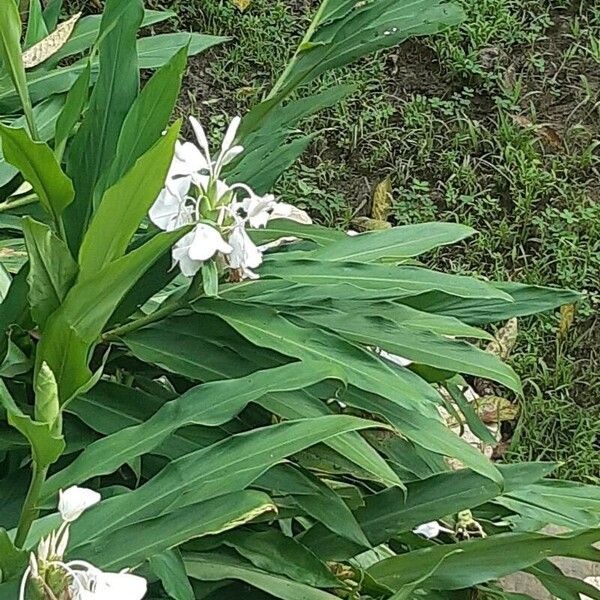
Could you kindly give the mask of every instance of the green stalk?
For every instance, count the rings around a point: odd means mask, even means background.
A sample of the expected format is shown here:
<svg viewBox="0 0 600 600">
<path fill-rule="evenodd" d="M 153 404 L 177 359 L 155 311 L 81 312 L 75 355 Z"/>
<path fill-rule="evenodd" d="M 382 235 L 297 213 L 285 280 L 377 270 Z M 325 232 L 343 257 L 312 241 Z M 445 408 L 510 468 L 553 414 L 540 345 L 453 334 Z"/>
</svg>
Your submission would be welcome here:
<svg viewBox="0 0 600 600">
<path fill-rule="evenodd" d="M 33 522 L 38 518 L 40 510 L 37 505 L 39 500 L 41 491 L 47 475 L 48 467 L 39 468 L 36 462 L 34 462 L 31 482 L 21 513 L 14 544 L 18 548 L 22 548 L 24 545 Z"/>
<path fill-rule="evenodd" d="M 283 86 L 288 75 L 292 72 L 295 67 L 302 50 L 303 46 L 309 42 L 320 24 L 323 15 L 329 3 L 329 0 L 323 0 L 303 38 L 290 61 L 289 61 L 281 75 L 274 85 L 266 99 L 267 100 L 274 98 Z"/>
<path fill-rule="evenodd" d="M 38 201 L 37 195 L 33 194 L 28 195 L 13 201 L 9 202 L 0 203 L 0 213 L 5 212 L 20 207 L 29 205 L 34 203 Z"/>
<path fill-rule="evenodd" d="M 124 335 L 135 331 L 165 318 L 177 311 L 185 307 L 192 301 L 200 297 L 198 290 L 202 289 L 202 283 L 201 270 L 196 275 L 192 280 L 188 289 L 179 299 L 171 303 L 165 305 L 151 313 L 122 325 L 106 332 L 101 337 L 101 341 L 113 341 Z"/>
</svg>

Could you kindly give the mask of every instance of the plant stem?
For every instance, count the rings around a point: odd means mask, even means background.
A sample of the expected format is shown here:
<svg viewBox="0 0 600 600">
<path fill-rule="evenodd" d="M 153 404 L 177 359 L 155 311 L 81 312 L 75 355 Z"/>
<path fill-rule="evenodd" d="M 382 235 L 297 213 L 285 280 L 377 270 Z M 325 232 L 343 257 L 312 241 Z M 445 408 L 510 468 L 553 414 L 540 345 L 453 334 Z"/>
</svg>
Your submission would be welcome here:
<svg viewBox="0 0 600 600">
<path fill-rule="evenodd" d="M 274 98 L 283 86 L 287 77 L 291 73 L 297 62 L 299 56 L 302 51 L 303 46 L 310 41 L 317 28 L 321 23 L 322 16 L 329 3 L 329 0 L 323 0 L 304 36 L 293 56 L 288 63 L 267 97 L 267 100 Z"/>
<path fill-rule="evenodd" d="M 102 336 L 102 341 L 112 341 L 126 334 L 137 330 L 148 325 L 158 321 L 183 308 L 190 302 L 189 289 L 180 299 L 166 306 L 160 308 L 149 314 L 124 324 L 106 332 Z"/>
<path fill-rule="evenodd" d="M 32 477 L 28 492 L 23 506 L 15 538 L 15 545 L 18 549 L 23 547 L 32 524 L 37 518 L 39 514 L 39 508 L 37 504 L 40 496 L 41 490 L 47 475 L 48 467 L 40 468 L 34 460 Z"/>
<path fill-rule="evenodd" d="M 32 204 L 38 201 L 38 197 L 34 194 L 31 194 L 10 202 L 0 203 L 0 213 L 4 212 L 20 207 Z"/>
</svg>

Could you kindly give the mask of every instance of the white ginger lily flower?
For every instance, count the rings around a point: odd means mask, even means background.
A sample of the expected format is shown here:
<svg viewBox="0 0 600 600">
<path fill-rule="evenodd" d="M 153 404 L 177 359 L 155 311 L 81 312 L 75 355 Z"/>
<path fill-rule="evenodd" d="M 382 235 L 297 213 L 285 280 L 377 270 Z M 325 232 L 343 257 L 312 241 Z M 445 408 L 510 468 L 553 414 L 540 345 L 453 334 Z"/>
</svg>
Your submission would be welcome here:
<svg viewBox="0 0 600 600">
<path fill-rule="evenodd" d="M 258 196 L 247 184 L 237 183 L 230 186 L 220 178 L 222 169 L 243 151 L 243 147 L 234 144 L 241 119 L 236 116 L 227 129 L 217 159 L 212 159 L 207 136 L 201 125 L 194 117 L 189 117 L 197 139 L 197 144 L 177 142 L 175 154 L 164 188 L 150 210 L 149 217 L 156 226 L 166 231 L 172 231 L 196 223 L 196 227 L 177 242 L 172 248 L 173 264 L 179 266 L 183 275 L 191 277 L 197 273 L 205 262 L 217 255 L 224 255 L 233 273 L 231 278 L 255 278 L 259 277 L 252 271 L 262 263 L 262 252 L 252 241 L 244 229 L 248 226 L 255 228 L 265 227 L 270 219 L 282 218 L 304 223 L 311 223 L 310 217 L 303 211 L 289 204 L 277 202 L 273 195 Z M 244 196 L 240 201 L 235 197 L 238 193 Z M 201 222 L 205 220 L 214 221 L 213 225 Z"/>
<path fill-rule="evenodd" d="M 432 521 L 420 525 L 414 529 L 413 528 L 413 533 L 420 535 L 428 539 L 433 539 L 438 537 L 441 532 L 454 533 L 452 530 L 443 526 L 437 521 Z"/>
<path fill-rule="evenodd" d="M 149 216 L 151 220 L 156 226 L 165 231 L 172 231 L 193 221 L 193 214 L 189 207 L 186 206 L 184 200 L 188 193 L 191 186 L 192 179 L 189 175 L 175 180 L 168 180 L 166 185 L 149 211 Z"/>
<path fill-rule="evenodd" d="M 92 565 L 83 561 L 74 561 L 66 565 L 72 574 L 71 589 L 74 600 L 141 600 L 147 592 L 147 581 L 141 577 L 127 572 L 115 573 L 103 572 Z"/>
<path fill-rule="evenodd" d="M 100 494 L 92 490 L 76 486 L 72 486 L 66 490 L 59 492 L 59 501 L 58 508 L 64 522 L 69 523 L 73 522 L 78 519 L 85 510 L 100 502 L 101 498 Z"/>
<path fill-rule="evenodd" d="M 250 238 L 243 226 L 239 226 L 234 228 L 229 238 L 229 243 L 232 247 L 232 251 L 228 258 L 230 267 L 237 270 L 240 270 L 244 278 L 255 279 L 259 277 L 251 270 L 259 267 L 262 262 L 262 253 Z"/>
<path fill-rule="evenodd" d="M 205 261 L 210 259 L 219 252 L 223 254 L 228 254 L 232 252 L 232 247 L 224 240 L 219 232 L 214 228 L 206 224 L 200 223 L 189 233 L 185 235 L 174 245 L 172 253 L 174 264 L 178 264 L 184 276 L 193 277 L 200 269 Z"/>
<path fill-rule="evenodd" d="M 31 582 L 43 587 L 51 597 L 61 598 L 67 597 L 73 600 L 142 600 L 147 590 L 147 583 L 145 579 L 125 571 L 118 573 L 105 573 L 90 563 L 78 560 L 63 562 L 69 537 L 69 526 L 88 508 L 99 502 L 102 498 L 96 491 L 74 486 L 59 493 L 59 511 L 63 520 L 59 528 L 40 541 L 38 547 L 38 556 L 31 552 L 29 564 L 23 575 L 20 586 L 19 600 L 26 600 L 27 584 Z M 63 589 L 56 590 L 52 588 L 60 585 Z M 62 579 L 55 576 L 61 573 Z"/>
</svg>

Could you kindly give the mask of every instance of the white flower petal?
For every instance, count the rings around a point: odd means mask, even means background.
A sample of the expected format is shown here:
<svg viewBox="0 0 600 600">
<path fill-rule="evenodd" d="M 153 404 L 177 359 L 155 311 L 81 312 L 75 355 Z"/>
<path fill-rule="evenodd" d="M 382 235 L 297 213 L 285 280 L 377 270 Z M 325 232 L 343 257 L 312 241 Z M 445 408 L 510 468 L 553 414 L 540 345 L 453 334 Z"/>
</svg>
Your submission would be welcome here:
<svg viewBox="0 0 600 600">
<path fill-rule="evenodd" d="M 276 202 L 273 207 L 270 218 L 275 219 L 280 218 L 294 221 L 303 224 L 312 224 L 312 220 L 306 212 L 290 204 L 281 202 Z"/>
<path fill-rule="evenodd" d="M 222 143 L 222 147 L 221 156 L 223 157 L 233 146 L 241 120 L 240 116 L 236 116 L 231 122 L 227 130 Z M 221 158 L 221 163 L 224 164 L 222 160 Z"/>
<path fill-rule="evenodd" d="M 397 365 L 404 367 L 411 365 L 413 361 L 397 355 L 389 353 L 382 349 L 377 349 L 377 353 L 382 357 Z"/>
<path fill-rule="evenodd" d="M 228 241 L 232 248 L 232 252 L 229 256 L 229 264 L 234 269 L 252 269 L 256 268 L 262 264 L 262 254 L 258 248 L 250 238 L 245 230 L 241 225 L 233 229 Z"/>
<path fill-rule="evenodd" d="M 147 589 L 147 581 L 143 578 L 139 576 L 127 573 L 108 573 L 100 572 L 96 575 L 93 587 L 90 591 L 91 595 L 82 597 L 97 600 L 141 600 L 146 595 Z"/>
<path fill-rule="evenodd" d="M 192 231 L 181 238 L 172 248 L 172 257 L 174 265 L 178 265 L 183 275 L 187 277 L 193 277 L 199 270 L 202 266 L 202 261 L 192 260 L 189 255 L 189 249 L 194 239 L 194 232 Z"/>
<path fill-rule="evenodd" d="M 190 115 L 189 119 L 197 139 L 199 145 L 202 150 L 207 161 L 209 163 L 211 162 L 210 151 L 209 146 L 208 139 L 204 130 L 202 126 L 196 118 Z"/>
<path fill-rule="evenodd" d="M 166 187 L 162 190 L 154 204 L 149 211 L 149 216 L 152 222 L 158 227 L 166 231 L 171 231 L 191 222 L 191 213 L 185 205 L 187 195 L 191 185 L 192 178 L 188 176 L 167 181 Z"/>
<path fill-rule="evenodd" d="M 441 532 L 441 527 L 437 521 L 432 521 L 420 525 L 413 530 L 413 533 L 424 536 L 425 538 L 430 539 L 436 538 Z"/>
<path fill-rule="evenodd" d="M 177 141 L 174 159 L 169 172 L 169 176 L 172 177 L 179 175 L 191 175 L 194 173 L 205 170 L 210 170 L 210 164 L 205 156 L 195 144 L 188 142 L 182 144 Z"/>
<path fill-rule="evenodd" d="M 244 151 L 244 146 L 237 145 L 227 150 L 223 155 L 221 159 L 221 165 L 224 166 L 228 164 L 232 161 Z"/>
<path fill-rule="evenodd" d="M 214 228 L 205 224 L 198 224 L 193 231 L 194 237 L 189 247 L 188 253 L 190 258 L 197 261 L 206 261 L 219 252 L 226 254 L 232 252 L 232 247 L 224 240 L 219 232 Z"/>
<path fill-rule="evenodd" d="M 77 520 L 86 509 L 100 502 L 101 498 L 100 494 L 92 490 L 85 488 L 81 488 L 77 486 L 73 486 L 65 490 L 59 492 L 59 503 L 58 508 L 63 521 L 70 522 Z"/>
</svg>

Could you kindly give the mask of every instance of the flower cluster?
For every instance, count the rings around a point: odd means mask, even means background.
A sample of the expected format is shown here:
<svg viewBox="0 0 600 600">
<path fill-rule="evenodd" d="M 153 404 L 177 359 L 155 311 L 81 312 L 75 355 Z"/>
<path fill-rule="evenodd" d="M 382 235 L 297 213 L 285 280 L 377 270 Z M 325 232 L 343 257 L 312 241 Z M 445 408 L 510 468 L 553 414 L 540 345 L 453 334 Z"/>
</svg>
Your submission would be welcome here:
<svg viewBox="0 0 600 600">
<path fill-rule="evenodd" d="M 236 273 L 237 278 L 258 278 L 254 271 L 262 262 L 262 252 L 249 237 L 245 227 L 256 228 L 265 227 L 269 220 L 279 218 L 294 220 L 301 223 L 311 223 L 310 217 L 303 211 L 289 204 L 276 201 L 273 195 L 258 196 L 248 185 L 241 183 L 227 184 L 221 177 L 222 169 L 243 152 L 243 147 L 234 144 L 241 118 L 236 117 L 229 126 L 222 142 L 221 149 L 216 159 L 212 159 L 207 137 L 201 125 L 193 116 L 189 118 L 199 144 L 177 142 L 174 158 L 164 187 L 149 213 L 151 221 L 162 230 L 171 231 L 194 224 L 194 228 L 176 243 L 172 251 L 173 263 L 178 264 L 184 276 L 194 276 L 205 262 L 217 257 L 222 257 L 226 265 Z"/>
<path fill-rule="evenodd" d="M 64 563 L 64 557 L 69 539 L 69 525 L 79 518 L 84 511 L 101 500 L 100 494 L 91 490 L 74 486 L 59 494 L 59 510 L 62 520 L 60 527 L 38 543 L 37 554 L 31 552 L 29 565 L 25 572 L 21 581 L 19 600 L 25 600 L 28 586 L 36 590 L 41 598 L 67 598 L 71 600 L 116 600 L 121 599 L 140 600 L 145 596 L 147 589 L 146 579 L 126 572 L 114 573 L 103 572 L 88 562 L 75 560 Z"/>
</svg>

